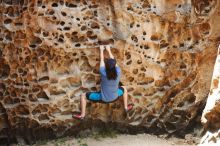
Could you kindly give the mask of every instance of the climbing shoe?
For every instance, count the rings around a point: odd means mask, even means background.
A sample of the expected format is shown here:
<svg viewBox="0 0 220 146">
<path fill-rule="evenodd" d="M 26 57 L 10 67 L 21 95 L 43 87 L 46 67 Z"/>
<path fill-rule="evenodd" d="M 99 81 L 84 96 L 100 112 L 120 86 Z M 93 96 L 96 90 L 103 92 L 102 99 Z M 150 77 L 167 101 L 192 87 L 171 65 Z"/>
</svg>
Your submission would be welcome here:
<svg viewBox="0 0 220 146">
<path fill-rule="evenodd" d="M 127 112 L 128 112 L 132 110 L 134 105 L 133 103 L 129 104 L 128 103 L 127 109 L 124 110 Z"/>
<path fill-rule="evenodd" d="M 86 117 L 82 117 L 81 114 L 73 114 L 72 117 L 79 120 L 82 120 Z"/>
</svg>

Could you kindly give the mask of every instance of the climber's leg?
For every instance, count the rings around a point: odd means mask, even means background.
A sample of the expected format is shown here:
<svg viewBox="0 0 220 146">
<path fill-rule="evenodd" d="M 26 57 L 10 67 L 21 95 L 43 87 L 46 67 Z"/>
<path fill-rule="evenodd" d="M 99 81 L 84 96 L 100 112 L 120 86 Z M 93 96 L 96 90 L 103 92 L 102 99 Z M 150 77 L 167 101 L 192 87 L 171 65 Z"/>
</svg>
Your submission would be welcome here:
<svg viewBox="0 0 220 146">
<path fill-rule="evenodd" d="M 131 110 L 133 108 L 133 104 L 128 104 L 128 97 L 127 90 L 125 86 L 120 86 L 122 87 L 119 87 L 118 91 L 118 95 L 121 96 L 123 95 L 124 108 L 126 112 Z"/>
</svg>

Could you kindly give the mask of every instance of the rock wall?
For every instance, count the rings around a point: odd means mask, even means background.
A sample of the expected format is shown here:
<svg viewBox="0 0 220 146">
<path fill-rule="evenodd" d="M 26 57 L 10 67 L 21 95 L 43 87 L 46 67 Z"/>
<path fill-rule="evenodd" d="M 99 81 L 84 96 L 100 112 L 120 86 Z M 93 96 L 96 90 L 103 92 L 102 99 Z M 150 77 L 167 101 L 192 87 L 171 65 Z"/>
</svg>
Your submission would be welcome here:
<svg viewBox="0 0 220 146">
<path fill-rule="evenodd" d="M 202 117 L 201 120 L 203 124 L 206 131 L 206 132 L 202 139 L 201 140 L 200 144 L 201 146 L 212 145 L 216 145 L 216 146 L 220 144 L 220 127 L 219 108 L 220 103 L 219 100 L 219 85 L 220 69 L 219 71 L 220 63 L 220 44 L 218 48 L 217 56 L 214 68 L 211 85 L 210 91 L 205 108 L 203 111 Z"/>
<path fill-rule="evenodd" d="M 107 0 L 0 0 L 0 104 L 0 141 L 4 143 L 20 136 L 30 140 L 41 138 L 60 136 L 73 133 L 87 126 L 91 126 L 90 122 L 97 120 L 105 122 L 113 122 L 136 127 L 143 127 L 152 131 L 159 129 L 170 133 L 181 131 L 190 126 L 193 122 L 198 120 L 197 113 L 202 109 L 209 91 L 210 83 L 220 35 L 219 14 L 220 16 L 220 1 L 214 0 Z M 135 105 L 134 110 L 126 116 L 123 110 L 123 106 L 121 100 L 108 105 L 95 103 L 88 106 L 87 117 L 91 121 L 86 124 L 72 119 L 71 114 L 79 109 L 79 97 L 83 92 L 99 90 L 100 79 L 99 72 L 99 43 L 103 41 L 107 41 L 112 44 L 113 50 L 123 74 L 121 80 L 128 89 L 129 101 L 133 101 Z"/>
</svg>

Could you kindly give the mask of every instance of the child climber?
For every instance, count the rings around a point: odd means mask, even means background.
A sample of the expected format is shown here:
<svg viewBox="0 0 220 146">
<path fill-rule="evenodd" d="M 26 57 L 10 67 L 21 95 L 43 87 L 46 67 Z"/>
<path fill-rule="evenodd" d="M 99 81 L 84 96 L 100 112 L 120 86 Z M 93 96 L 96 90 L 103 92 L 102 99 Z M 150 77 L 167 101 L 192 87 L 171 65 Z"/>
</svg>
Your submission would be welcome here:
<svg viewBox="0 0 220 146">
<path fill-rule="evenodd" d="M 115 61 L 113 54 L 112 56 L 111 50 L 109 45 L 103 46 L 105 45 L 101 45 L 100 48 L 100 69 L 99 69 L 101 77 L 101 91 L 95 92 L 91 92 L 83 93 L 81 96 L 81 114 L 75 114 L 74 113 L 73 118 L 79 119 L 83 119 L 85 117 L 86 113 L 86 108 L 87 100 L 93 101 L 96 102 L 101 102 L 108 103 L 112 102 L 116 100 L 121 96 L 123 95 L 124 108 L 126 112 L 130 111 L 133 107 L 133 104 L 128 104 L 127 91 L 125 87 L 126 86 L 119 86 L 119 83 L 121 75 L 121 71 L 120 67 L 116 64 L 116 59 Z M 111 58 L 107 59 L 104 63 L 104 52 L 103 54 L 105 47 L 108 52 L 110 57 Z"/>
</svg>

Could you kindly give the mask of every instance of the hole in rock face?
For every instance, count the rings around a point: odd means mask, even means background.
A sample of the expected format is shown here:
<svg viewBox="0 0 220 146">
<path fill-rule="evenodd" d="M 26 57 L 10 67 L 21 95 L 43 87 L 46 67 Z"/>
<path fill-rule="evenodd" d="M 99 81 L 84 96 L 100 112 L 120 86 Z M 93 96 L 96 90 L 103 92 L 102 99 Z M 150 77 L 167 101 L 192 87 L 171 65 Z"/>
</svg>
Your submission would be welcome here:
<svg viewBox="0 0 220 146">
<path fill-rule="evenodd" d="M 66 2 L 65 6 L 66 4 L 66 7 L 72 8 L 76 8 L 77 6 L 77 5 L 70 3 Z"/>
<path fill-rule="evenodd" d="M 132 60 L 131 60 L 126 63 L 128 65 L 130 65 L 132 62 Z"/>
<path fill-rule="evenodd" d="M 20 106 L 16 107 L 16 113 L 20 115 L 29 115 L 30 112 L 29 111 L 28 107 L 23 105 L 18 105 Z"/>
<path fill-rule="evenodd" d="M 62 15 L 65 16 L 67 15 L 66 12 L 61 12 Z"/>
<path fill-rule="evenodd" d="M 61 0 L 59 1 L 60 5 L 63 5 L 65 3 L 63 2 L 65 1 Z"/>
<path fill-rule="evenodd" d="M 6 89 L 5 84 L 1 83 L 0 84 L 0 90 L 4 90 L 3 91 Z"/>
<path fill-rule="evenodd" d="M 61 26 L 65 25 L 65 23 L 66 22 L 62 21 L 60 23 Z"/>
<path fill-rule="evenodd" d="M 195 102 L 196 98 L 196 97 L 193 93 L 191 94 L 190 94 L 188 98 L 188 102 L 191 103 Z"/>
<path fill-rule="evenodd" d="M 51 18 L 54 20 L 58 19 L 54 16 Z"/>
<path fill-rule="evenodd" d="M 193 46 L 189 46 L 188 50 L 189 48 L 189 50 L 193 49 Z"/>
<path fill-rule="evenodd" d="M 145 72 L 146 70 L 144 66 L 143 68 L 142 66 L 141 71 Z"/>
<path fill-rule="evenodd" d="M 146 50 L 150 48 L 149 47 L 148 45 L 144 45 L 144 49 Z"/>
<path fill-rule="evenodd" d="M 173 45 L 173 48 L 177 48 L 177 46 L 175 45 Z"/>
<path fill-rule="evenodd" d="M 36 92 L 40 91 L 40 88 L 38 87 L 33 87 L 32 90 L 32 92 Z"/>
<path fill-rule="evenodd" d="M 55 13 L 54 10 L 49 10 L 48 14 L 51 15 L 53 15 Z"/>
<path fill-rule="evenodd" d="M 38 117 L 39 121 L 48 120 L 49 120 L 49 118 L 46 114 L 42 114 Z"/>
<path fill-rule="evenodd" d="M 160 40 L 160 36 L 158 35 L 152 35 L 150 39 L 153 41 L 156 41 Z"/>
<path fill-rule="evenodd" d="M 75 44 L 75 47 L 80 47 L 81 45 L 82 44 L 79 43 Z"/>
<path fill-rule="evenodd" d="M 180 66 L 180 69 L 185 69 L 187 66 L 182 62 Z"/>
<path fill-rule="evenodd" d="M 100 28 L 98 23 L 94 22 L 91 23 L 91 28 L 94 29 L 99 29 Z"/>
<path fill-rule="evenodd" d="M 185 117 L 186 113 L 186 111 L 180 110 L 175 109 L 174 111 L 173 109 L 173 114 L 179 116 Z"/>
<path fill-rule="evenodd" d="M 64 41 L 61 37 L 60 39 L 59 37 L 58 42 L 63 43 Z"/>
<path fill-rule="evenodd" d="M 49 105 L 45 104 L 41 105 L 38 105 L 32 112 L 33 115 L 40 113 L 43 113 L 48 111 L 47 107 L 49 107 Z"/>
<path fill-rule="evenodd" d="M 187 113 L 186 117 L 187 119 L 191 119 L 192 115 L 191 113 Z"/>
<path fill-rule="evenodd" d="M 139 91 L 134 91 L 133 94 L 133 96 L 141 97 L 142 95 L 143 94 Z"/>
<path fill-rule="evenodd" d="M 202 24 L 201 24 L 199 28 L 202 33 L 206 35 L 207 33 L 208 35 L 211 28 L 210 24 L 208 23 L 204 23 Z"/>
<path fill-rule="evenodd" d="M 8 96 L 5 96 L 3 101 L 5 105 L 6 104 L 14 104 L 12 98 Z"/>
<path fill-rule="evenodd" d="M 93 91 L 97 91 L 98 89 L 95 87 L 91 87 L 92 92 Z"/>
<path fill-rule="evenodd" d="M 169 121 L 172 122 L 177 122 L 179 119 L 179 117 L 173 115 L 172 117 L 171 115 Z"/>
<path fill-rule="evenodd" d="M 44 54 L 44 50 L 42 48 L 39 48 L 36 50 L 37 54 L 38 58 L 39 57 L 43 55 Z"/>
<path fill-rule="evenodd" d="M 12 41 L 12 38 L 8 33 L 5 37 L 6 40 L 11 41 Z"/>
<path fill-rule="evenodd" d="M 131 58 L 131 54 L 128 52 L 126 52 L 125 55 L 127 60 L 129 60 Z"/>
<path fill-rule="evenodd" d="M 77 35 L 79 33 L 75 31 L 71 33 L 73 34 L 71 35 Z"/>
<path fill-rule="evenodd" d="M 81 27 L 81 31 L 82 31 L 86 30 L 86 26 L 85 25 Z"/>
<path fill-rule="evenodd" d="M 4 22 L 4 24 L 9 24 L 13 21 L 10 19 L 6 19 Z"/>
<path fill-rule="evenodd" d="M 42 43 L 42 40 L 40 38 L 37 37 L 33 38 L 33 39 L 31 43 L 31 45 L 38 45 Z"/>
<path fill-rule="evenodd" d="M 184 102 L 180 102 L 177 106 L 178 107 L 183 107 L 184 106 Z"/>
<path fill-rule="evenodd" d="M 142 61 L 141 60 L 137 60 L 138 65 L 139 64 L 142 64 Z"/>
<path fill-rule="evenodd" d="M 5 14 L 7 14 L 11 17 L 14 17 L 14 11 L 13 7 L 9 6 L 11 7 L 6 8 L 6 10 Z"/>
<path fill-rule="evenodd" d="M 87 31 L 86 33 L 88 37 L 92 35 L 94 33 L 91 31 Z"/>
<path fill-rule="evenodd" d="M 29 56 L 28 55 L 25 59 L 25 63 L 27 64 L 30 63 L 30 59 L 31 60 Z"/>
<path fill-rule="evenodd" d="M 179 45 L 180 47 L 184 47 L 184 43 L 180 43 Z"/>
<path fill-rule="evenodd" d="M 40 7 L 42 4 L 42 0 L 38 0 L 37 2 L 37 6 Z"/>
<path fill-rule="evenodd" d="M 43 91 L 41 91 L 41 92 L 37 94 L 37 98 L 40 99 L 42 99 L 49 100 L 49 98 L 45 92 Z"/>
<path fill-rule="evenodd" d="M 79 42 L 79 40 L 78 36 L 75 36 L 71 37 L 72 42 Z"/>
<path fill-rule="evenodd" d="M 134 35 L 132 35 L 131 38 L 133 41 L 137 43 L 138 42 L 138 38 Z"/>
<path fill-rule="evenodd" d="M 171 124 L 170 122 L 166 122 L 164 126 L 165 126 L 167 130 L 175 130 L 178 129 L 174 126 L 176 125 Z"/>
<path fill-rule="evenodd" d="M 0 91 L 0 99 L 2 102 L 3 98 L 3 92 Z M 1 112 L 1 111 L 0 110 L 0 112 Z"/>
<path fill-rule="evenodd" d="M 10 0 L 3 0 L 3 3 L 10 5 L 12 5 L 12 2 L 14 1 Z M 1 0 L 0 2 L 2 2 Z"/>
<path fill-rule="evenodd" d="M 18 68 L 18 73 L 21 73 L 19 74 L 23 73 L 23 69 L 22 68 Z"/>
<path fill-rule="evenodd" d="M 49 32 L 44 31 L 43 33 L 43 37 L 47 37 L 49 34 Z"/>
<path fill-rule="evenodd" d="M 28 97 L 31 102 L 36 102 L 37 100 L 38 99 L 34 96 L 32 95 L 34 94 L 29 94 Z"/>
<path fill-rule="evenodd" d="M 34 44 L 28 45 L 32 48 L 36 48 L 36 45 Z"/>
<path fill-rule="evenodd" d="M 133 82 L 134 80 L 134 78 L 132 77 L 130 77 L 128 78 L 129 82 Z"/>
<path fill-rule="evenodd" d="M 128 12 L 129 11 L 133 11 L 133 9 L 130 5 L 129 7 L 127 7 Z"/>
<path fill-rule="evenodd" d="M 97 11 L 94 11 L 94 16 L 97 16 Z"/>
<path fill-rule="evenodd" d="M 49 79 L 49 77 L 47 76 L 43 76 L 45 77 L 41 77 L 38 81 L 40 82 L 41 81 L 48 81 Z"/>
<path fill-rule="evenodd" d="M 58 7 L 58 4 L 56 3 L 54 3 L 50 6 L 54 7 Z"/>
<path fill-rule="evenodd" d="M 15 22 L 15 24 L 14 22 L 15 26 L 22 26 L 24 24 L 21 22 Z"/>
<path fill-rule="evenodd" d="M 14 72 L 11 76 L 11 78 L 17 78 L 19 76 L 15 73 Z"/>
<path fill-rule="evenodd" d="M 169 46 L 169 45 L 165 40 L 161 40 L 160 43 L 160 48 L 164 48 Z"/>
<path fill-rule="evenodd" d="M 63 31 L 64 30 L 66 30 L 66 31 L 70 30 L 70 27 L 64 27 Z"/>
<path fill-rule="evenodd" d="M 150 115 L 149 115 L 147 119 L 147 122 L 151 122 L 155 117 L 156 116 Z"/>
<path fill-rule="evenodd" d="M 93 40 L 97 39 L 97 35 L 94 35 L 89 37 L 92 41 Z"/>
<path fill-rule="evenodd" d="M 1 69 L 0 67 L 0 78 L 7 78 L 9 76 L 10 72 L 10 66 L 6 64 L 5 63 L 2 67 Z"/>
</svg>

